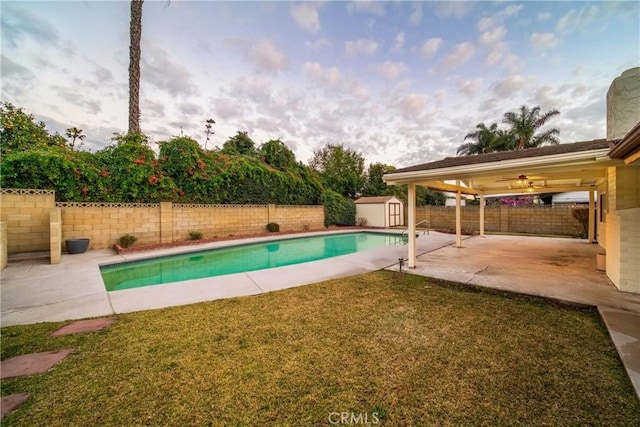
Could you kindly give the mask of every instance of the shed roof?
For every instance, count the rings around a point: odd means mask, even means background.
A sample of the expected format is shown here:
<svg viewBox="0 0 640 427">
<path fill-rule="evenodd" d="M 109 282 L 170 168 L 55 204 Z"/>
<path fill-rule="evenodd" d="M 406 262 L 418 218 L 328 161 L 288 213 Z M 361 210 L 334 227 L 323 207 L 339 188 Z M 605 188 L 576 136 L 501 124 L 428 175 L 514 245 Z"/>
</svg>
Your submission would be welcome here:
<svg viewBox="0 0 640 427">
<path fill-rule="evenodd" d="M 355 203 L 358 204 L 378 204 L 385 203 L 390 200 L 395 199 L 400 200 L 393 196 L 376 196 L 374 197 L 362 197 L 356 200 Z"/>
</svg>

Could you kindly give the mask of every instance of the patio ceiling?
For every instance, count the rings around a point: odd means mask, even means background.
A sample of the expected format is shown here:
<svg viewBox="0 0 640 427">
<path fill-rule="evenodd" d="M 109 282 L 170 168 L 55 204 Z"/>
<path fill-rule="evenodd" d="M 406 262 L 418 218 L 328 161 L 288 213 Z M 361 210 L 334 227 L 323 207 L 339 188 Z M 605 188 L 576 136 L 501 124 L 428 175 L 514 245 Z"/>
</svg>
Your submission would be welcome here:
<svg viewBox="0 0 640 427">
<path fill-rule="evenodd" d="M 613 160 L 608 155 L 610 148 L 605 140 L 597 140 L 510 152 L 494 153 L 466 157 L 448 158 L 435 162 L 404 168 L 384 175 L 383 180 L 389 185 L 415 184 L 442 191 L 455 192 L 459 189 L 464 194 L 486 195 L 551 193 L 573 191 L 592 190 L 606 178 L 607 167 L 622 164 L 623 160 Z M 454 182 L 460 181 L 459 187 Z"/>
</svg>

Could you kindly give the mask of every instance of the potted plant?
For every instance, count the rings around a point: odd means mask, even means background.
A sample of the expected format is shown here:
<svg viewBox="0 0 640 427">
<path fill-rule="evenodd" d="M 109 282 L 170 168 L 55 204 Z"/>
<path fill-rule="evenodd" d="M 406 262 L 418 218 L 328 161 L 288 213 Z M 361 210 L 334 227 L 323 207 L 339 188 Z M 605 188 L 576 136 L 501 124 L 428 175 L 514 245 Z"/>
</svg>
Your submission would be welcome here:
<svg viewBox="0 0 640 427">
<path fill-rule="evenodd" d="M 89 246 L 90 242 L 90 238 L 74 238 L 65 240 L 66 249 L 69 254 L 77 254 L 86 252 Z"/>
</svg>

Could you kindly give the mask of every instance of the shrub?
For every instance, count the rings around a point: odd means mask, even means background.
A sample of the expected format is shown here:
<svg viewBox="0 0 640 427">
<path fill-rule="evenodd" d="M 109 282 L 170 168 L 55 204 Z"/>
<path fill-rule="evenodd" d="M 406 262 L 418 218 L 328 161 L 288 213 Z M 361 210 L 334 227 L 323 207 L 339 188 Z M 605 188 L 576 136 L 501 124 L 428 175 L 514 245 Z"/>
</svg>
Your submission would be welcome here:
<svg viewBox="0 0 640 427">
<path fill-rule="evenodd" d="M 337 225 L 350 226 L 355 225 L 355 217 L 356 211 L 355 204 L 352 200 L 341 195 L 333 191 L 329 190 L 323 193 L 321 197 L 321 204 L 323 204 L 325 209 L 325 226 Z"/>
<path fill-rule="evenodd" d="M 189 232 L 189 239 L 192 240 L 202 240 L 203 238 L 203 233 L 200 231 L 196 230 Z"/>
<path fill-rule="evenodd" d="M 280 229 L 279 224 L 272 222 L 270 223 L 268 223 L 266 227 L 269 232 L 279 232 Z"/>
<path fill-rule="evenodd" d="M 123 248 L 127 248 L 132 246 L 138 239 L 135 236 L 128 234 L 121 236 L 118 241 L 120 246 Z"/>
<path fill-rule="evenodd" d="M 356 223 L 357 226 L 363 227 L 367 225 L 367 219 L 363 217 L 359 217 L 361 218 L 357 218 Z"/>
</svg>

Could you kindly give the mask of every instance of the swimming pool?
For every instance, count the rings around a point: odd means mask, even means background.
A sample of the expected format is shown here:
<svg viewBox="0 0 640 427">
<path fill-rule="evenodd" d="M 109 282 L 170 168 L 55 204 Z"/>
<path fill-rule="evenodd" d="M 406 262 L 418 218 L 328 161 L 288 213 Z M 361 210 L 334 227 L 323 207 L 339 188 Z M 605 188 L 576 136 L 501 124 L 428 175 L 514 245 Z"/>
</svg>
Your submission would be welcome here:
<svg viewBox="0 0 640 427">
<path fill-rule="evenodd" d="M 382 246 L 400 245 L 405 243 L 403 236 L 396 234 L 365 232 L 305 237 L 241 245 L 122 263 L 100 266 L 100 270 L 107 291 L 114 291 L 196 279 L 251 271 L 297 264 L 349 254 Z"/>
</svg>

